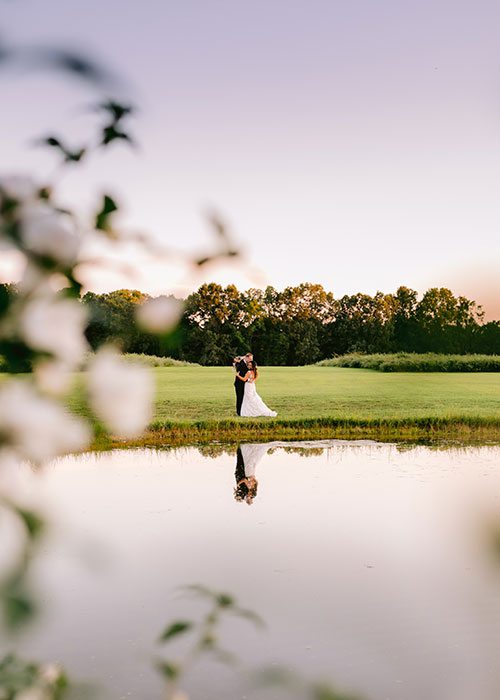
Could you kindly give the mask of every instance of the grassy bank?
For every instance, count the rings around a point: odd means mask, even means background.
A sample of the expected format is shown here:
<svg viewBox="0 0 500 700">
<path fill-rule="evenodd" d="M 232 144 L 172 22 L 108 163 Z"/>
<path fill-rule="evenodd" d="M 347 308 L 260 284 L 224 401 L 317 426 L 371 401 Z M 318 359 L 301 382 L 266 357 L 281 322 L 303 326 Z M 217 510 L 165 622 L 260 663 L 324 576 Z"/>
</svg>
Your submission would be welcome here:
<svg viewBox="0 0 500 700">
<path fill-rule="evenodd" d="M 154 421 L 148 436 L 134 444 L 152 444 L 198 442 L 217 440 L 275 440 L 329 438 L 415 439 L 442 438 L 489 441 L 500 439 L 500 373 L 382 373 L 365 370 L 314 366 L 310 367 L 270 367 L 262 368 L 257 390 L 269 406 L 278 411 L 278 418 L 242 419 L 235 416 L 232 368 L 174 367 L 152 369 L 157 381 L 157 393 Z M 78 413 L 84 411 L 81 394 L 76 391 L 71 400 L 71 408 Z"/>
<path fill-rule="evenodd" d="M 154 423 L 144 436 L 131 442 L 105 438 L 98 439 L 94 445 L 96 449 L 125 446 L 132 447 L 160 447 L 164 445 L 202 445 L 217 442 L 226 443 L 336 439 L 349 440 L 369 439 L 384 442 L 398 442 L 430 444 L 469 445 L 500 444 L 500 420 L 470 419 L 459 416 L 452 416 L 446 419 L 435 418 L 392 420 L 362 420 L 354 418 L 338 419 L 334 418 L 314 419 L 307 421 L 282 420 L 276 419 L 265 424 L 250 420 L 203 421 L 193 422 L 158 421 Z"/>
</svg>

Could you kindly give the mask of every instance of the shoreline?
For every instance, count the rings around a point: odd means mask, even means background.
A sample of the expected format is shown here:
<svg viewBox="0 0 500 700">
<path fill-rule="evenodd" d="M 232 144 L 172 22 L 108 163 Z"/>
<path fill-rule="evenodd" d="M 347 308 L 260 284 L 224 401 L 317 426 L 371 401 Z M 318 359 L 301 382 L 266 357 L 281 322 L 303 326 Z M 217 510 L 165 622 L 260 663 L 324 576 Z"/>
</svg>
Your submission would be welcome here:
<svg viewBox="0 0 500 700">
<path fill-rule="evenodd" d="M 96 437 L 92 449 L 97 451 L 105 449 L 143 447 L 170 447 L 216 443 L 237 444 L 241 442 L 260 442 L 334 439 L 345 440 L 375 440 L 381 442 L 399 442 L 429 444 L 444 444 L 470 446 L 500 444 L 500 417 L 480 417 L 462 416 L 432 417 L 418 418 L 320 418 L 280 420 L 258 419 L 236 419 L 193 421 L 155 421 L 141 437 L 129 440 L 123 440 L 102 434 Z"/>
</svg>

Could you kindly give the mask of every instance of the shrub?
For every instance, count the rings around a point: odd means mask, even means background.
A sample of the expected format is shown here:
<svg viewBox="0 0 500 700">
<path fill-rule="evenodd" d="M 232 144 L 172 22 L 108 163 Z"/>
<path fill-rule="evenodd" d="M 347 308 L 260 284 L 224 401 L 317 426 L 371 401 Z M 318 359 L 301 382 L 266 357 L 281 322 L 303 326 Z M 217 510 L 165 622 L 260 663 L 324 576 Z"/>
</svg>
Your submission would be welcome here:
<svg viewBox="0 0 500 700">
<path fill-rule="evenodd" d="M 317 366 L 359 368 L 390 372 L 500 372 L 500 355 L 451 355 L 431 353 L 419 354 L 413 353 L 379 354 L 364 355 L 358 352 L 320 361 Z"/>
<path fill-rule="evenodd" d="M 126 361 L 137 362 L 150 367 L 168 367 L 197 366 L 201 366 L 196 363 L 178 360 L 168 357 L 160 357 L 152 355 L 129 353 L 122 356 Z"/>
</svg>

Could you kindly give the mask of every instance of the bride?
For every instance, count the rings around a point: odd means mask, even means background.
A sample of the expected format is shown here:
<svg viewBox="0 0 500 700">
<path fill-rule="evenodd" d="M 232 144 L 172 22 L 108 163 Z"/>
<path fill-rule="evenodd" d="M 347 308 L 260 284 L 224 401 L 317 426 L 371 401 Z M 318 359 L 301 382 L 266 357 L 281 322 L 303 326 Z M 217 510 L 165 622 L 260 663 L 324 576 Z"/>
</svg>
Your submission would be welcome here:
<svg viewBox="0 0 500 700">
<path fill-rule="evenodd" d="M 258 377 L 258 370 L 255 361 L 249 362 L 249 369 L 244 378 L 245 384 L 245 390 L 240 415 L 243 417 L 254 417 L 261 416 L 276 417 L 278 413 L 268 408 L 256 391 L 255 382 Z"/>
</svg>

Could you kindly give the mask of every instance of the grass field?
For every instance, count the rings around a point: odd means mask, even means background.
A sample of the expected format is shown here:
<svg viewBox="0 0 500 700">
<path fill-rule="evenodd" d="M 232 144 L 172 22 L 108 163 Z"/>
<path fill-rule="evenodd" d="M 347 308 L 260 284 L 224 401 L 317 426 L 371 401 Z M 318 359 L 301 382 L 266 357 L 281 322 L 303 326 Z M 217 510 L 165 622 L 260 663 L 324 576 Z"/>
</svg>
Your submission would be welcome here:
<svg viewBox="0 0 500 700">
<path fill-rule="evenodd" d="M 178 439 L 226 439 L 233 436 L 243 439 L 270 439 L 337 436 L 416 437 L 432 433 L 461 436 L 481 433 L 485 439 L 500 439 L 500 373 L 383 373 L 361 369 L 309 366 L 305 367 L 263 367 L 258 383 L 258 390 L 265 402 L 278 413 L 278 418 L 242 419 L 235 416 L 234 376 L 231 368 L 181 367 L 153 368 L 158 385 L 153 433 L 162 434 L 161 440 Z M 81 400 L 76 394 L 71 401 L 73 410 L 81 411 Z"/>
<path fill-rule="evenodd" d="M 330 416 L 368 418 L 400 418 L 433 416 L 440 417 L 452 415 L 492 417 L 500 418 L 500 373 L 469 374 L 427 373 L 396 373 L 384 374 L 362 369 L 310 367 L 263 367 L 256 387 L 264 401 L 284 419 L 302 419 Z M 232 370 L 228 368 L 181 367 L 177 368 L 154 368 L 158 388 L 156 419 L 199 420 L 232 418 L 235 414 L 235 395 Z"/>
</svg>

